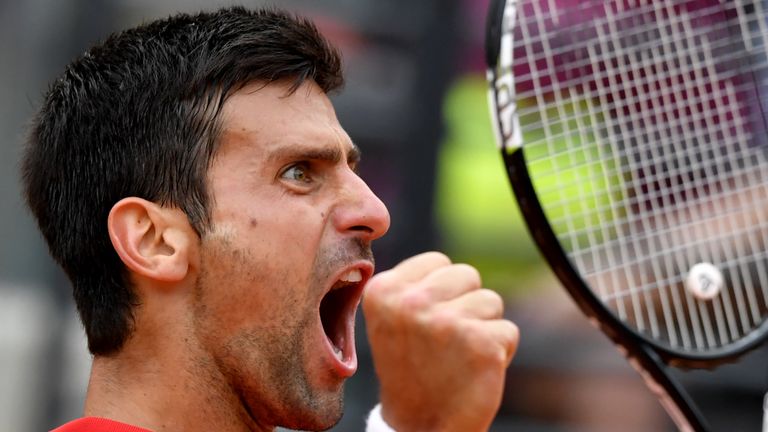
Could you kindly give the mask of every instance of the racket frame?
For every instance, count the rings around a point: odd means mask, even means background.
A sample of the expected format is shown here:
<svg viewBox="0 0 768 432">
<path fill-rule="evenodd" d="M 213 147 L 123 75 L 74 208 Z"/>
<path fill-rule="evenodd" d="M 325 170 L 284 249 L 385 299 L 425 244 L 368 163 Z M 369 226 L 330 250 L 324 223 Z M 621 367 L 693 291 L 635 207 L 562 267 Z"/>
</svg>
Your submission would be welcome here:
<svg viewBox="0 0 768 432">
<path fill-rule="evenodd" d="M 520 126 L 510 119 L 504 122 L 503 113 L 498 112 L 500 105 L 497 82 L 500 70 L 513 65 L 504 65 L 500 68 L 498 64 L 502 45 L 505 8 L 516 6 L 518 0 L 492 0 L 489 7 L 485 39 L 489 95 L 493 125 L 508 177 L 529 231 L 545 260 L 589 321 L 610 339 L 638 372 L 680 429 L 687 431 L 709 431 L 709 426 L 686 391 L 668 374 L 667 365 L 689 368 L 712 368 L 724 362 L 732 361 L 758 345 L 768 332 L 768 321 L 764 323 L 745 337 L 723 349 L 706 354 L 673 350 L 643 335 L 621 322 L 594 293 L 572 264 L 553 230 L 539 201 L 527 168 L 519 130 L 504 130 Z M 514 103 L 514 88 L 508 88 L 507 104 Z M 513 86 L 512 82 L 506 82 L 502 85 Z"/>
</svg>

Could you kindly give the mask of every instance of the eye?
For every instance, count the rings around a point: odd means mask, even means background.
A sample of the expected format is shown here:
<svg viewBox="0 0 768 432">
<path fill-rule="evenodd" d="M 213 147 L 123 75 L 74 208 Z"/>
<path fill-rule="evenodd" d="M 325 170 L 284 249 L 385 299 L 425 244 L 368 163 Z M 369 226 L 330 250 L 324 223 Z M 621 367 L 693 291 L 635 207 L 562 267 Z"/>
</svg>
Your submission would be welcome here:
<svg viewBox="0 0 768 432">
<path fill-rule="evenodd" d="M 281 174 L 281 178 L 295 182 L 304 183 L 309 183 L 313 180 L 310 174 L 310 169 L 307 163 L 297 163 L 289 167 Z"/>
</svg>

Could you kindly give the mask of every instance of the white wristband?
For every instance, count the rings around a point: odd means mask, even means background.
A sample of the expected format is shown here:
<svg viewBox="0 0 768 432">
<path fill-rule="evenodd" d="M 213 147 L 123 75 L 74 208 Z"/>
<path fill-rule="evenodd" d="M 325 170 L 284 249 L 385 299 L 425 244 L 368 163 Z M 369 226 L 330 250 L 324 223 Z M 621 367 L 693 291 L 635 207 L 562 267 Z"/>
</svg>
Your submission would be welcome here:
<svg viewBox="0 0 768 432">
<path fill-rule="evenodd" d="M 381 415 L 381 404 L 377 404 L 372 410 L 369 415 L 367 421 L 366 432 L 397 432 L 389 426 L 384 420 Z"/>
</svg>

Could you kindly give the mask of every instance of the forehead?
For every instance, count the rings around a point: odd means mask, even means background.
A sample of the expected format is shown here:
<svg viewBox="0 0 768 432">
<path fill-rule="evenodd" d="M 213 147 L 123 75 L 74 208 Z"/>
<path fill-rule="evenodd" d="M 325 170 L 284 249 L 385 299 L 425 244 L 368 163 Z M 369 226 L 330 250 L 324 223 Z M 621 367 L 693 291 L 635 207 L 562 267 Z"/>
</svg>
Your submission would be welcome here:
<svg viewBox="0 0 768 432">
<path fill-rule="evenodd" d="M 258 150 L 265 158 L 274 159 L 274 153 L 285 153 L 286 148 L 304 147 L 308 150 L 333 147 L 345 154 L 356 151 L 349 137 L 339 123 L 332 105 L 325 93 L 311 80 L 301 85 L 295 92 L 289 94 L 289 84 L 282 82 L 265 85 L 261 83 L 250 84 L 232 95 L 223 106 L 221 119 L 222 123 L 222 132 L 219 153 L 241 150 L 245 147 Z"/>
</svg>

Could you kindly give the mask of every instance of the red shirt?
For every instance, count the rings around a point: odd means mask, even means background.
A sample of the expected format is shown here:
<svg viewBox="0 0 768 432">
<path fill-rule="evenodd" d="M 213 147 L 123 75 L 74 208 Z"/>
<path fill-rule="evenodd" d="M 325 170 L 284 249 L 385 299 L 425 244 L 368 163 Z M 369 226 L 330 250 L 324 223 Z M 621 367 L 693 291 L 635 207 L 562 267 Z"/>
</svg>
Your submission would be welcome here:
<svg viewBox="0 0 768 432">
<path fill-rule="evenodd" d="M 50 432 L 151 432 L 149 430 L 126 424 L 103 418 L 91 417 L 86 417 L 84 418 L 76 419 L 57 428 Z"/>
</svg>

